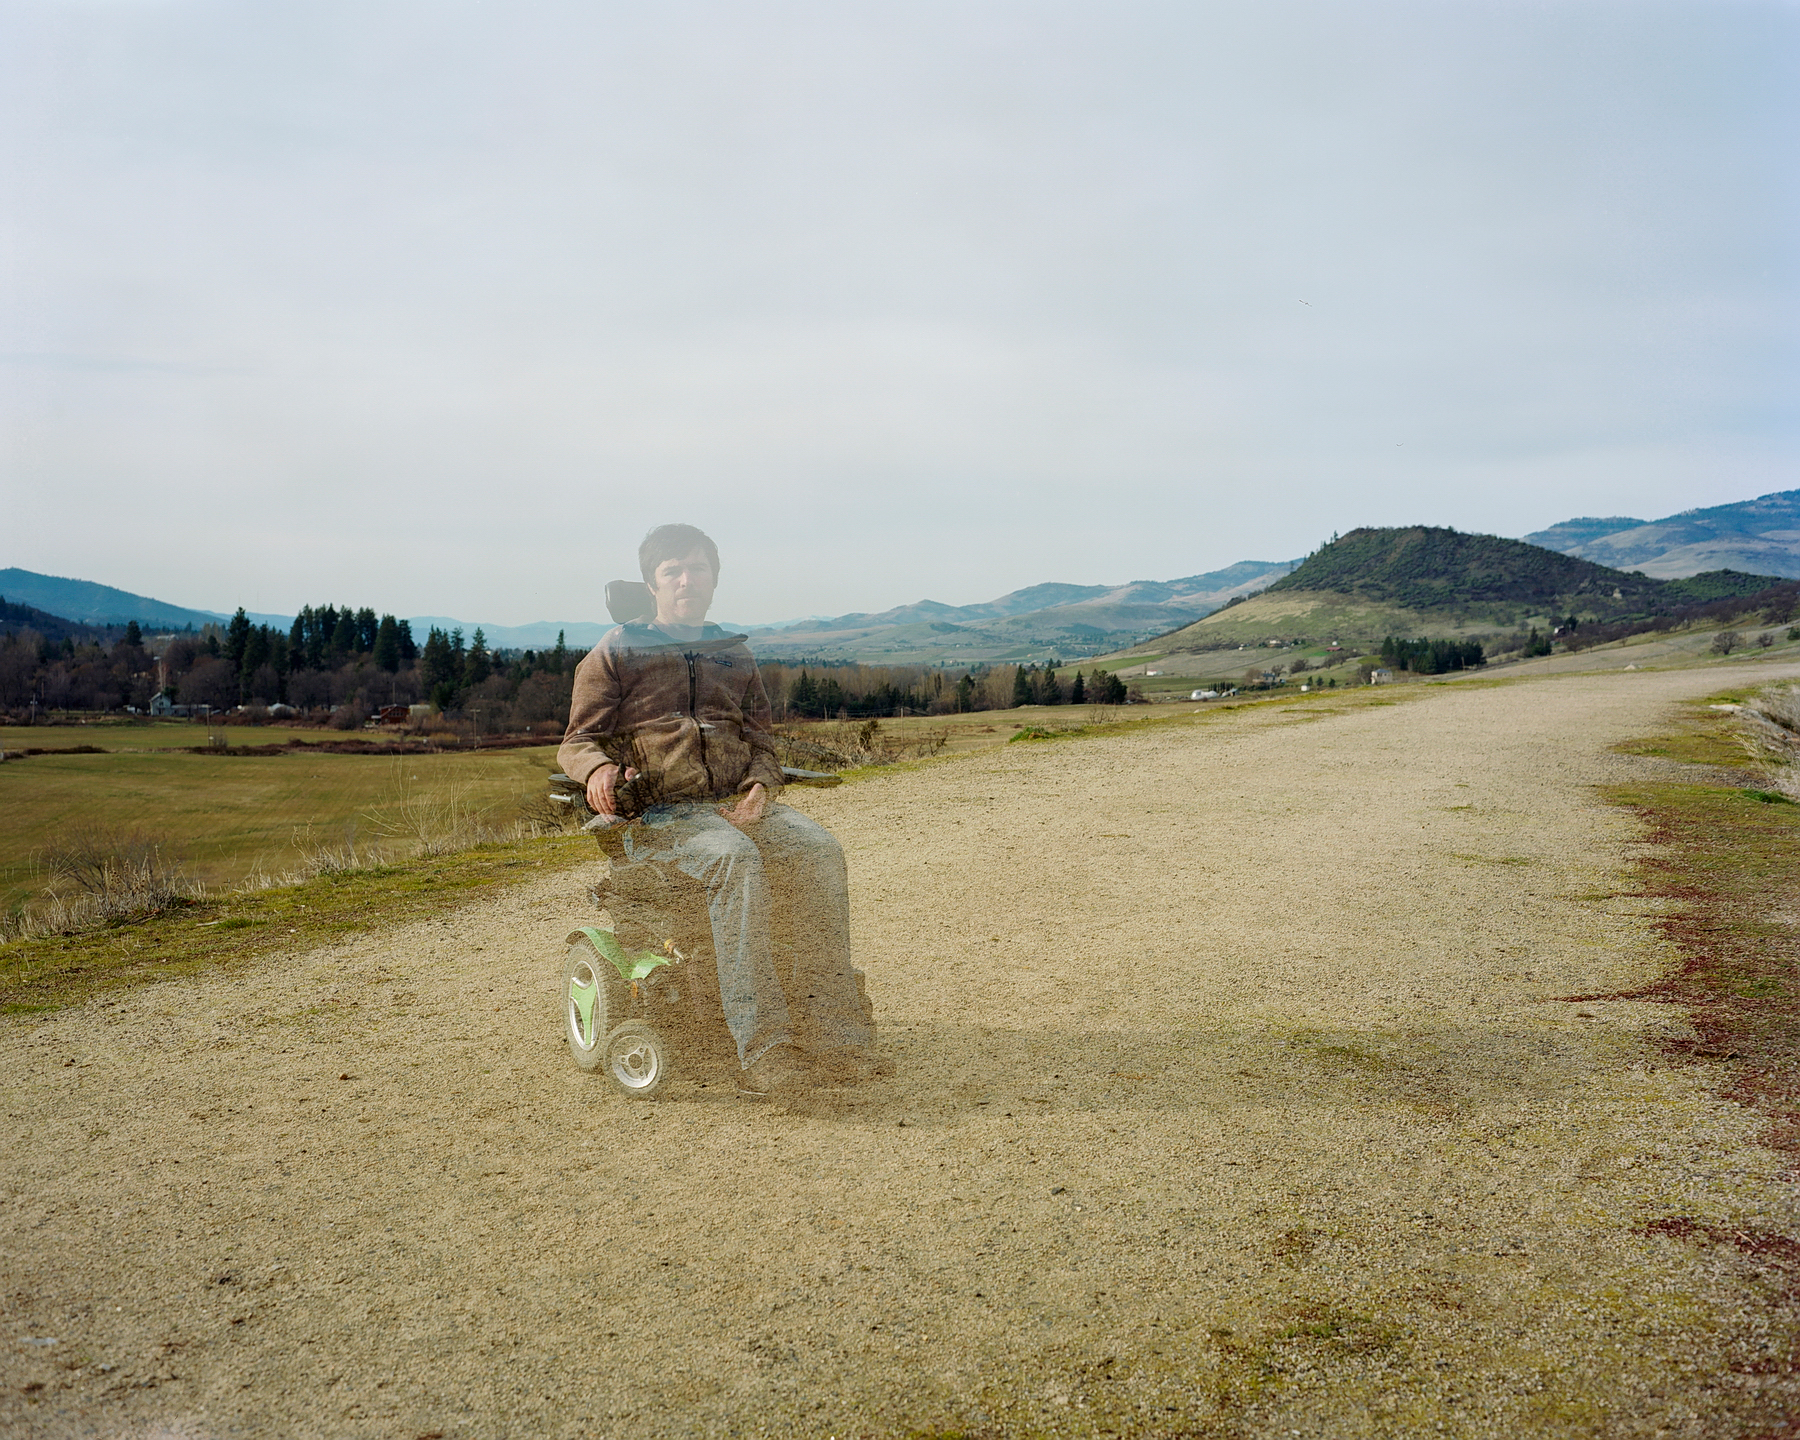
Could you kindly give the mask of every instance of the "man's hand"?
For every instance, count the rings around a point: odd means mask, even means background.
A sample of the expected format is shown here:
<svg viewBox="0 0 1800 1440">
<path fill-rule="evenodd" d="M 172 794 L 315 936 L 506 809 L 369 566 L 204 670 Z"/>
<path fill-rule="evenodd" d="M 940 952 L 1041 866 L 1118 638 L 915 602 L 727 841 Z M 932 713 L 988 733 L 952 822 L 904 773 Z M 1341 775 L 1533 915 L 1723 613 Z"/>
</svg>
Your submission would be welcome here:
<svg viewBox="0 0 1800 1440">
<path fill-rule="evenodd" d="M 749 790 L 742 795 L 734 806 L 720 808 L 720 814 L 732 824 L 741 827 L 761 819 L 768 803 L 769 793 L 763 784 L 757 782 L 752 785 Z"/>
<path fill-rule="evenodd" d="M 610 762 L 603 765 L 591 774 L 586 789 L 586 796 L 589 807 L 598 815 L 609 817 L 616 816 L 614 792 L 621 773 L 621 767 Z M 628 768 L 623 771 L 624 779 L 634 779 L 638 771 Z"/>
</svg>

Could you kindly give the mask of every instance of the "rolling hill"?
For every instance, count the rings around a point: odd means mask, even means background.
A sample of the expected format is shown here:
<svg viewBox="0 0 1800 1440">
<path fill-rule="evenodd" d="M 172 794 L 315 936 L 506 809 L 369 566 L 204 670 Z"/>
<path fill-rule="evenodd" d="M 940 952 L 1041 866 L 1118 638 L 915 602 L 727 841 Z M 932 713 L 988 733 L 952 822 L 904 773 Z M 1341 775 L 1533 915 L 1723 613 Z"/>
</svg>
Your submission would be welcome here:
<svg viewBox="0 0 1800 1440">
<path fill-rule="evenodd" d="M 0 597 L 0 637 L 14 635 L 28 630 L 56 645 L 67 638 L 79 643 L 110 638 L 103 628 L 82 624 L 28 605 Z"/>
<path fill-rule="evenodd" d="M 1122 585 L 1037 584 L 975 605 L 953 606 L 928 599 L 878 612 L 809 619 L 782 625 L 728 627 L 749 631 L 759 652 L 775 659 L 859 660 L 875 663 L 947 663 L 1087 654 L 1119 647 L 1198 617 L 1292 569 L 1295 562 L 1243 561 L 1216 571 L 1165 581 L 1137 581 Z M 180 629 L 227 621 L 230 614 L 188 609 L 96 583 L 7 568 L 0 571 L 0 595 L 81 624 L 122 624 L 133 618 L 148 629 Z M 596 619 L 512 625 L 480 624 L 491 647 L 548 648 L 562 631 L 572 648 L 587 648 L 613 627 L 602 611 Z M 414 634 L 422 639 L 433 626 L 472 635 L 479 623 L 442 616 L 409 616 Z M 250 620 L 286 628 L 292 617 L 252 614 Z"/>
<path fill-rule="evenodd" d="M 1217 571 L 1166 581 L 1137 581 L 1122 585 L 1039 584 L 978 604 L 957 607 L 927 600 L 871 614 L 855 613 L 754 632 L 753 641 L 758 654 L 772 659 L 854 659 L 869 663 L 971 663 L 1092 654 L 1126 645 L 1206 613 L 1290 570 L 1294 563 L 1244 561 Z"/>
<path fill-rule="evenodd" d="M 177 630 L 227 622 L 231 614 L 190 609 L 95 582 L 41 574 L 18 568 L 0 569 L 0 597 L 34 607 L 49 614 L 88 625 L 122 625 L 134 619 L 147 629 Z M 292 616 L 250 615 L 252 622 L 289 626 Z"/>
<path fill-rule="evenodd" d="M 1528 542 L 1619 569 L 1637 569 L 1652 577 L 1677 578 L 1711 570 L 1728 569 L 1800 579 L 1800 489 L 1768 494 L 1749 501 L 1691 510 L 1650 522 L 1621 517 L 1573 519 L 1525 537 Z"/>
<path fill-rule="evenodd" d="M 1656 582 L 1521 541 L 1434 527 L 1357 529 L 1313 553 L 1296 570 L 1267 587 L 1271 591 L 1334 591 L 1414 609 L 1480 605 L 1549 605 L 1582 600 L 1609 610 L 1616 606 L 1640 607 L 1650 602 L 1661 586 Z"/>
<path fill-rule="evenodd" d="M 1778 577 L 1723 569 L 1671 581 L 1623 571 L 1521 541 L 1434 527 L 1358 529 L 1329 543 L 1263 591 L 1121 653 L 1127 655 L 1206 650 L 1296 636 L 1368 645 L 1388 635 L 1464 637 L 1514 630 L 1533 624 L 1552 626 L 1569 614 L 1605 621 L 1662 613 L 1690 604 L 1761 591 L 1778 582 Z"/>
</svg>

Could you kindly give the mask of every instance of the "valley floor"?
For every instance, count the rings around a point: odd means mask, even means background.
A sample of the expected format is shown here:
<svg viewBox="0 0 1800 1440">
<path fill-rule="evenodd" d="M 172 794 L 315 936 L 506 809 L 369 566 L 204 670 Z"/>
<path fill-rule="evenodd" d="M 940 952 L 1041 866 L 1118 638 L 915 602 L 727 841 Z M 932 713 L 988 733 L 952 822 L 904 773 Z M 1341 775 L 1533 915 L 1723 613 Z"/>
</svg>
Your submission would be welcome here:
<svg viewBox="0 0 1800 1440">
<path fill-rule="evenodd" d="M 1800 1407 L 1792 1371 L 1800 1304 L 1753 1248 L 1697 1244 L 1693 1231 L 1795 1235 L 1797 1192 L 1758 1115 L 1718 1097 L 1727 1062 L 1674 1064 L 1664 1047 L 1686 1024 L 1670 1005 L 1558 998 L 1640 987 L 1673 963 L 1631 875 L 1645 837 L 1595 790 L 1670 763 L 1611 751 L 1720 685 L 1775 678 L 1769 667 L 1562 676 L 1503 685 L 1416 687 L 1396 704 L 1317 697 L 1072 742 L 1007 746 L 795 798 L 839 835 L 850 857 L 856 944 L 899 1075 L 868 1087 L 771 1107 L 691 1084 L 650 1106 L 622 1101 L 566 1060 L 555 1009 L 563 936 L 588 913 L 571 872 L 476 908 L 345 945 L 112 996 L 0 1029 L 1 1432 L 41 1436 L 992 1435 L 1754 1435 Z"/>
</svg>

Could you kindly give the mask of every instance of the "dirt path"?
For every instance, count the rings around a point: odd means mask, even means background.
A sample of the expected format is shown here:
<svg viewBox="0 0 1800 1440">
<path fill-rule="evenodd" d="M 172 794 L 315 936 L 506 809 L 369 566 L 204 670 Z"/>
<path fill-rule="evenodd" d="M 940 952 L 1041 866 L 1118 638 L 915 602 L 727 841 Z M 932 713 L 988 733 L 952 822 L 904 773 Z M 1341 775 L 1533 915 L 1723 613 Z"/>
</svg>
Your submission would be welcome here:
<svg viewBox="0 0 1800 1440">
<path fill-rule="evenodd" d="M 1681 1015 L 1635 1003 L 1573 1005 L 1551 997 L 1637 985 L 1666 962 L 1626 873 L 1633 823 L 1589 788 L 1640 771 L 1605 747 L 1656 726 L 1664 706 L 1728 682 L 1719 670 L 1568 677 L 1495 687 L 1449 686 L 1393 706 L 1245 711 L 1181 729 L 1001 750 L 802 799 L 850 851 L 857 944 L 900 1076 L 864 1090 L 778 1109 L 692 1088 L 651 1106 L 619 1100 L 564 1059 L 554 1006 L 562 936 L 584 913 L 571 875 L 482 910 L 217 981 L 179 981 L 1 1029 L 0 1430 L 8 1434 L 429 1436 L 935 1433 L 1732 1435 L 1778 1413 L 1797 1312 L 1754 1260 L 1644 1230 L 1672 1214 L 1794 1233 L 1796 1196 L 1753 1116 L 1713 1097 L 1706 1066 L 1669 1067 L 1651 1042 Z"/>
</svg>

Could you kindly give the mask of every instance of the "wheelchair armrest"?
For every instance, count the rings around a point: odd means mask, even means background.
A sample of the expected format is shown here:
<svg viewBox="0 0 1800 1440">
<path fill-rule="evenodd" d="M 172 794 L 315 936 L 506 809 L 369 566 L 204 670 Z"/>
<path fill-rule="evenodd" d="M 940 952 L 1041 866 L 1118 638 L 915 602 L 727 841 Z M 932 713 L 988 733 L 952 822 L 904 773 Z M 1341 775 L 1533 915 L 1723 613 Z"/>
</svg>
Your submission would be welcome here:
<svg viewBox="0 0 1800 1440">
<path fill-rule="evenodd" d="M 783 784 L 819 787 L 823 788 L 842 784 L 842 776 L 833 773 L 809 770 L 786 766 L 782 766 Z"/>
</svg>

